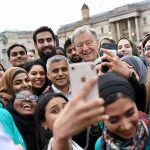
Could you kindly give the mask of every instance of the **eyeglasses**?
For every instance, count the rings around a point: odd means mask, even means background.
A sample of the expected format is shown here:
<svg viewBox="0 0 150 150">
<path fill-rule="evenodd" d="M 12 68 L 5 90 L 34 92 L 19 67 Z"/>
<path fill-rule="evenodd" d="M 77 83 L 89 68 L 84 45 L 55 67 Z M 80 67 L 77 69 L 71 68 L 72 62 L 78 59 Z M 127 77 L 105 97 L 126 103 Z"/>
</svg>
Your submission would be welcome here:
<svg viewBox="0 0 150 150">
<path fill-rule="evenodd" d="M 38 100 L 38 96 L 35 95 L 27 96 L 19 94 L 16 94 L 16 99 L 21 101 L 25 100 L 36 101 Z"/>
<path fill-rule="evenodd" d="M 20 51 L 18 52 L 13 52 L 12 51 L 11 56 L 16 57 L 18 54 L 22 56 L 26 54 L 25 51 Z"/>
<path fill-rule="evenodd" d="M 145 47 L 142 49 L 145 51 L 150 51 L 150 45 L 149 45 Z"/>
</svg>

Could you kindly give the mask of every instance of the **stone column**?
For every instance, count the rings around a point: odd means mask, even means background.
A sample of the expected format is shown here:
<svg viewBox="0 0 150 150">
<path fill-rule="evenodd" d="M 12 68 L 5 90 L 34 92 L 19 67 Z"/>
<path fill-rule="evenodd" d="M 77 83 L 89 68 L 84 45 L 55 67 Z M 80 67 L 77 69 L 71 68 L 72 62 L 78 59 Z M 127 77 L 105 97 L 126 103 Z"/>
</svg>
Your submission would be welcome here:
<svg viewBox="0 0 150 150">
<path fill-rule="evenodd" d="M 128 17 L 127 23 L 128 21 L 128 28 L 129 38 L 132 39 L 131 26 L 129 18 Z"/>
<path fill-rule="evenodd" d="M 118 41 L 121 37 L 120 35 L 120 31 L 119 22 L 118 21 L 116 23 L 117 33 Z"/>
<path fill-rule="evenodd" d="M 140 39 L 140 31 L 138 19 L 139 18 L 135 17 L 135 22 L 136 34 L 136 38 L 138 42 Z"/>
</svg>

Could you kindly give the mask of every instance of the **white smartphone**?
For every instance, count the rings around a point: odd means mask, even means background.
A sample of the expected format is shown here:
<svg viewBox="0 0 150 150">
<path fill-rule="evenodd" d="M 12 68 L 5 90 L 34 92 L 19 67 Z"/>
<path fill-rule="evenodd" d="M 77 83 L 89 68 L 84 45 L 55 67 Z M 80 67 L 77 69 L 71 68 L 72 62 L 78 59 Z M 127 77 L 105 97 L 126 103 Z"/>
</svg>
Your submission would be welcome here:
<svg viewBox="0 0 150 150">
<path fill-rule="evenodd" d="M 94 63 L 92 62 L 83 62 L 81 63 L 74 63 L 69 65 L 70 82 L 72 93 L 73 97 L 74 96 L 82 89 L 86 82 L 87 81 L 95 76 L 96 76 L 96 72 Z M 98 88 L 98 83 L 96 83 L 86 98 L 88 100 L 92 100 L 99 97 Z"/>
</svg>

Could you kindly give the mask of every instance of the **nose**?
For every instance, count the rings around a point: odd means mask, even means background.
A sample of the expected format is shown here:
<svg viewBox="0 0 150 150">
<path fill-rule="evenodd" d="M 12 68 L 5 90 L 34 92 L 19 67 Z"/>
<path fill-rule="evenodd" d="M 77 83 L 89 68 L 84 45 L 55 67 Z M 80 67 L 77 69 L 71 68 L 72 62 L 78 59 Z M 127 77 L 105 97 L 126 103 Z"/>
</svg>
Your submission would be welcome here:
<svg viewBox="0 0 150 150">
<path fill-rule="evenodd" d="M 27 101 L 31 101 L 29 97 L 26 97 L 25 101 L 26 100 Z"/>
<path fill-rule="evenodd" d="M 63 72 L 60 68 L 58 74 L 61 75 L 63 75 Z"/>
<path fill-rule="evenodd" d="M 28 87 L 28 85 L 26 81 L 24 81 L 22 85 L 23 89 L 24 88 Z"/>
<path fill-rule="evenodd" d="M 132 127 L 132 123 L 129 121 L 125 119 L 123 120 L 122 121 L 121 127 L 120 127 L 122 131 L 131 129 Z"/>
<path fill-rule="evenodd" d="M 46 39 L 44 42 L 44 46 L 48 46 L 49 44 Z"/>
<path fill-rule="evenodd" d="M 83 46 L 83 50 L 87 50 L 88 48 L 88 47 L 84 42 Z"/>
<path fill-rule="evenodd" d="M 38 73 L 36 76 L 36 78 L 41 78 L 41 75 Z"/>
<path fill-rule="evenodd" d="M 72 50 L 72 53 L 73 55 L 77 53 L 75 50 Z"/>
</svg>

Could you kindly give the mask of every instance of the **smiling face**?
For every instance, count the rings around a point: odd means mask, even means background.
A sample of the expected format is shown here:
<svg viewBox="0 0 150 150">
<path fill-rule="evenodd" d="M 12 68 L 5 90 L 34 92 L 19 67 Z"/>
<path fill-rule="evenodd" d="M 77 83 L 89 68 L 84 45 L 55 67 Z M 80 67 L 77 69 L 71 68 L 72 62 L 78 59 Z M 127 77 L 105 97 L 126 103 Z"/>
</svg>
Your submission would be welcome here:
<svg viewBox="0 0 150 150">
<path fill-rule="evenodd" d="M 30 80 L 28 75 L 25 73 L 19 73 L 21 74 L 17 74 L 14 78 L 12 82 L 13 82 L 13 87 L 14 93 L 17 93 L 22 90 L 31 90 L 32 86 L 32 84 Z"/>
<path fill-rule="evenodd" d="M 22 47 L 18 46 L 17 46 L 13 48 L 12 47 L 10 54 L 9 60 L 12 65 L 16 67 L 21 67 L 27 62 L 28 58 L 28 57 L 25 51 Z"/>
<path fill-rule="evenodd" d="M 55 46 L 56 46 L 55 43 L 54 38 L 53 40 L 52 34 L 48 31 L 44 31 L 39 33 L 38 33 L 36 37 L 36 42 L 35 46 L 38 51 L 38 52 L 41 57 L 41 54 L 44 54 L 46 56 L 51 56 L 52 52 L 53 51 Z"/>
<path fill-rule="evenodd" d="M 132 49 L 131 45 L 127 39 L 121 39 L 118 43 L 118 54 L 120 54 L 124 56 L 128 55 L 132 55 Z"/>
<path fill-rule="evenodd" d="M 131 99 L 127 98 L 119 98 L 118 100 L 106 106 L 106 111 L 104 112 L 110 116 L 110 119 L 107 121 L 105 121 L 105 124 L 108 129 L 113 133 L 125 139 L 129 139 L 133 137 L 135 134 L 137 129 L 137 125 L 139 117 L 139 114 L 137 108 L 135 104 Z M 122 106 L 124 107 L 119 107 Z"/>
<path fill-rule="evenodd" d="M 144 54 L 146 59 L 150 64 L 150 41 L 149 39 L 145 45 L 145 49 Z"/>
<path fill-rule="evenodd" d="M 52 98 L 48 103 L 45 108 L 45 120 L 46 121 L 42 122 L 42 126 L 45 127 L 49 128 L 51 131 L 54 123 L 54 122 L 58 116 L 59 114 L 64 108 L 67 103 L 66 100 L 61 97 L 54 97 L 56 98 Z"/>
<path fill-rule="evenodd" d="M 35 60 L 35 55 L 31 52 L 28 51 L 27 53 L 28 57 L 28 61 L 29 61 L 32 60 L 30 61 Z"/>
<path fill-rule="evenodd" d="M 33 115 L 35 111 L 37 104 L 37 98 L 36 96 L 31 93 L 33 92 L 26 90 L 22 90 L 24 91 L 20 91 L 19 94 L 18 92 L 14 101 L 14 105 L 13 103 L 14 108 L 19 114 L 24 115 Z"/>
<path fill-rule="evenodd" d="M 46 74 L 42 66 L 40 65 L 36 65 L 32 66 L 28 74 L 32 84 L 33 89 L 34 88 L 39 89 L 43 87 L 46 81 Z"/>
<path fill-rule="evenodd" d="M 64 61 L 55 62 L 51 63 L 49 67 L 50 69 L 51 70 L 47 73 L 49 74 L 47 75 L 49 80 L 51 80 L 52 84 L 54 84 L 58 89 L 62 89 L 60 88 L 68 86 L 69 82 L 69 78 L 68 65 L 67 61 L 63 60 Z"/>
<path fill-rule="evenodd" d="M 86 62 L 91 61 L 95 61 L 97 57 L 98 49 L 99 45 L 99 41 L 95 38 L 93 34 L 89 32 L 84 32 L 86 33 L 80 34 L 74 39 L 75 50 L 76 48 L 77 52 L 79 55 L 83 60 L 84 61 Z"/>
</svg>

